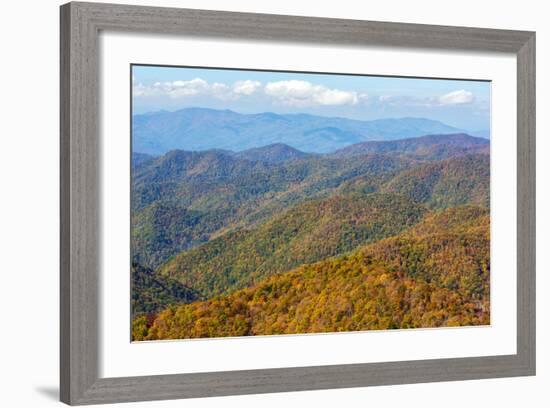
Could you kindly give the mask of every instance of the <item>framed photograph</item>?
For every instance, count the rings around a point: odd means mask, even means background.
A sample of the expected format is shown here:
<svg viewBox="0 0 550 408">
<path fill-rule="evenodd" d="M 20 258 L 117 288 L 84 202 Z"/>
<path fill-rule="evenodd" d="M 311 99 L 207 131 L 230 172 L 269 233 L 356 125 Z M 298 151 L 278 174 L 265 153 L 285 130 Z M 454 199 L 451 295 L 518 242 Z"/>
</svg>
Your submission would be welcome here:
<svg viewBox="0 0 550 408">
<path fill-rule="evenodd" d="M 74 405 L 535 375 L 535 34 L 530 32 L 87 3 L 69 3 L 61 7 L 61 401 Z"/>
</svg>

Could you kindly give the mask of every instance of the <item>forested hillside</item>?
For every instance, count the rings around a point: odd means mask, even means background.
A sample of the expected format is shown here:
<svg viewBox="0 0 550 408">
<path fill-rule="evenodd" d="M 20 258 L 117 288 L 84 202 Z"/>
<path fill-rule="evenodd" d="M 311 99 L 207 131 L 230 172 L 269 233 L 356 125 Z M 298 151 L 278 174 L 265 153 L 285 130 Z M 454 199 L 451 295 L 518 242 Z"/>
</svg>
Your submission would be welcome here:
<svg viewBox="0 0 550 408">
<path fill-rule="evenodd" d="M 207 297 L 230 292 L 250 285 L 268 276 L 286 271 L 305 263 L 311 263 L 352 250 L 362 244 L 393 235 L 418 222 L 426 212 L 425 207 L 414 204 L 400 196 L 385 194 L 353 194 L 345 196 L 334 195 L 326 199 L 311 201 L 297 205 L 282 213 L 274 216 L 258 227 L 248 230 L 240 230 L 223 235 L 205 244 L 179 254 L 159 269 L 159 273 L 175 278 L 184 284 L 192 287 Z"/>
<path fill-rule="evenodd" d="M 175 151 L 145 163 L 136 169 L 132 181 L 132 239 L 134 250 L 134 260 L 154 268 L 177 253 L 228 231 L 256 224 L 300 201 L 328 196 L 348 180 L 361 176 L 369 179 L 369 192 L 375 191 L 383 184 L 411 165 L 411 161 L 374 154 L 363 156 L 359 159 L 334 158 L 311 156 L 274 163 L 267 163 L 261 160 L 249 161 L 221 151 L 195 152 Z"/>
<path fill-rule="evenodd" d="M 334 152 L 331 156 L 338 157 L 353 157 L 371 153 L 382 153 L 399 156 L 403 156 L 423 160 L 438 160 L 470 154 L 481 153 L 489 153 L 489 141 L 484 138 L 475 137 L 462 133 L 457 134 L 443 135 L 429 135 L 420 137 L 404 139 L 392 141 L 371 141 L 354 144 Z"/>
<path fill-rule="evenodd" d="M 398 235 L 358 249 L 349 255 L 301 266 L 288 272 L 270 277 L 251 287 L 203 302 L 168 308 L 157 315 L 151 324 L 143 317 L 134 321 L 134 339 L 164 339 L 320 332 L 489 324 L 489 226 L 486 215 L 479 209 L 453 209 L 446 213 L 426 217 L 422 224 Z M 454 222 L 444 223 L 442 219 L 462 220 L 469 225 L 473 225 L 472 214 L 477 220 L 476 226 L 464 227 Z"/>
<path fill-rule="evenodd" d="M 187 287 L 175 280 L 165 277 L 160 276 L 150 269 L 142 267 L 140 264 L 133 263 L 131 268 L 132 288 L 132 315 L 150 314 L 158 311 L 170 305 L 175 305 L 181 303 L 190 303 L 202 299 L 200 295 L 194 290 Z"/>
<path fill-rule="evenodd" d="M 200 244 L 206 242 L 210 236 L 225 225 L 227 213 L 223 211 L 205 211 L 191 210 L 173 201 L 159 201 L 139 211 L 134 212 L 132 216 L 132 241 L 133 261 L 152 267 L 156 267 L 175 254 L 179 252 Z"/>
<path fill-rule="evenodd" d="M 134 154 L 132 158 L 132 327 L 134 340 L 279 334 L 489 324 L 490 253 L 489 218 L 490 186 L 489 146 L 487 140 L 456 133 L 380 142 L 363 142 L 329 154 L 307 153 L 279 142 L 237 151 L 214 149 L 199 151 L 172 150 L 162 155 Z"/>
<path fill-rule="evenodd" d="M 306 153 L 291 147 L 282 143 L 275 143 L 266 146 L 248 149 L 234 154 L 239 158 L 251 161 L 258 161 L 266 163 L 280 163 L 289 160 L 311 156 L 311 154 Z"/>
<path fill-rule="evenodd" d="M 433 162 L 413 167 L 403 172 L 393 179 L 382 188 L 383 191 L 401 194 L 419 203 L 424 203 L 433 208 L 445 208 L 458 205 L 471 204 L 488 207 L 490 198 L 490 167 L 489 156 L 485 154 L 470 155 Z"/>
</svg>

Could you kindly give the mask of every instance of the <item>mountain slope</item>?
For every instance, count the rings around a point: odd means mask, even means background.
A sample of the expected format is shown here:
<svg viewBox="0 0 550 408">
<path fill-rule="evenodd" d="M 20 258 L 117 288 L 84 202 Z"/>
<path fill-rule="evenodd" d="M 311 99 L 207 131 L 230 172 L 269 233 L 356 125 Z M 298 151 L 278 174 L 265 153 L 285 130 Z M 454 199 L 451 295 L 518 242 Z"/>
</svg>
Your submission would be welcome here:
<svg viewBox="0 0 550 408">
<path fill-rule="evenodd" d="M 133 151 L 158 155 L 175 149 L 192 150 L 226 149 L 240 151 L 276 143 L 283 143 L 305 152 L 324 153 L 333 151 L 351 144 L 371 140 L 388 140 L 432 134 L 457 133 L 457 129 L 437 121 L 419 118 L 406 118 L 365 121 L 300 114 L 291 114 L 281 115 L 272 113 L 242 114 L 227 110 L 219 110 L 200 108 L 189 108 L 171 112 L 164 111 L 132 116 Z"/>
<path fill-rule="evenodd" d="M 289 272 L 267 278 L 254 286 L 208 301 L 168 308 L 157 315 L 153 322 L 136 319 L 133 324 L 141 330 L 133 332 L 134 340 L 305 333 L 470 325 L 486 325 L 490 323 L 489 294 L 489 225 L 483 221 L 488 215 L 478 208 L 450 209 L 430 217 L 413 228 L 415 232 L 407 231 L 397 236 L 364 247 L 349 255 L 299 267 Z M 477 224 L 477 228 L 460 227 L 466 223 Z"/>
<path fill-rule="evenodd" d="M 156 267 L 175 254 L 194 246 L 206 242 L 211 235 L 224 225 L 225 215 L 224 211 L 214 212 L 202 212 L 188 209 L 172 202 L 159 201 L 152 204 L 140 211 L 132 214 L 132 228 L 131 233 L 133 261 L 152 267 Z"/>
<path fill-rule="evenodd" d="M 362 190 L 370 193 L 411 165 L 409 161 L 398 158 L 390 158 L 380 155 L 367 155 L 355 160 L 309 156 L 272 164 L 242 159 L 222 151 L 192 152 L 174 151 L 161 157 L 150 160 L 135 169 L 132 181 L 132 239 L 136 246 L 135 254 L 140 255 L 133 260 L 154 268 L 176 253 L 236 228 L 255 225 L 303 200 L 325 197 L 331 194 L 347 181 L 362 175 L 370 180 L 369 187 Z"/>
<path fill-rule="evenodd" d="M 457 134 L 435 135 L 429 135 L 413 138 L 402 139 L 393 141 L 369 141 L 356 144 L 338 150 L 331 155 L 335 157 L 352 157 L 370 153 L 379 153 L 405 155 L 412 156 L 418 159 L 437 160 L 474 153 L 489 153 L 489 140 L 483 138 L 475 137 L 462 133 Z"/>
<path fill-rule="evenodd" d="M 490 195 L 490 159 L 488 154 L 476 154 L 463 156 L 416 166 L 404 171 L 382 187 L 381 191 L 404 195 L 419 203 L 423 203 L 433 208 L 444 208 L 458 205 L 471 204 L 488 207 Z"/>
<path fill-rule="evenodd" d="M 362 244 L 395 234 L 420 220 L 426 211 L 423 207 L 411 203 L 399 196 L 384 194 L 371 194 L 367 195 L 354 194 L 345 196 L 333 196 L 329 198 L 300 204 L 270 219 L 252 230 L 241 230 L 226 234 L 209 242 L 178 255 L 159 268 L 159 273 L 178 280 L 185 285 L 193 288 L 209 298 L 223 293 L 227 293 L 250 285 L 268 276 L 289 270 L 301 264 L 314 262 L 352 250 Z"/>
<path fill-rule="evenodd" d="M 132 155 L 131 160 L 131 164 L 132 168 L 135 168 L 148 162 L 154 158 L 154 156 L 147 154 L 133 152 Z"/>
<path fill-rule="evenodd" d="M 289 160 L 306 157 L 308 154 L 296 149 L 282 143 L 275 143 L 263 147 L 253 148 L 236 153 L 235 156 L 242 159 L 253 161 L 260 161 L 266 163 L 280 163 Z"/>
<path fill-rule="evenodd" d="M 304 200 L 326 197 L 332 194 L 367 193 L 379 191 L 402 195 L 433 208 L 441 208 L 464 204 L 489 205 L 489 155 L 467 155 L 446 160 L 421 163 L 406 157 L 375 153 L 354 157 L 329 157 L 310 155 L 277 163 L 268 163 L 243 159 L 229 152 L 211 150 L 203 152 L 174 151 L 160 157 L 148 159 L 134 168 L 132 183 L 132 238 L 137 256 L 134 260 L 154 269 L 175 254 L 238 228 L 249 228 Z"/>
<path fill-rule="evenodd" d="M 490 214 L 488 209 L 474 206 L 459 206 L 430 214 L 424 220 L 398 236 L 382 240 L 366 247 L 362 251 L 362 256 L 371 256 L 383 262 L 390 269 L 397 270 L 407 264 L 408 275 L 416 279 L 421 279 L 453 291 L 461 296 L 477 301 L 488 301 L 489 286 L 490 238 Z"/>
<path fill-rule="evenodd" d="M 132 205 L 134 209 L 144 208 L 158 200 L 173 200 L 192 209 L 222 208 L 233 203 L 240 205 L 244 200 L 255 199 L 268 193 L 272 196 L 282 193 L 307 194 L 337 187 L 342 182 L 361 174 L 370 175 L 375 180 L 387 180 L 410 165 L 412 161 L 373 154 L 364 156 L 356 160 L 351 160 L 318 156 L 310 156 L 273 165 L 238 158 L 233 155 L 218 151 L 193 152 L 181 151 L 173 151 L 163 156 L 147 162 L 133 173 Z M 217 196 L 223 199 L 216 200 Z"/>
<path fill-rule="evenodd" d="M 132 315 L 148 314 L 157 312 L 167 306 L 182 303 L 188 303 L 201 300 L 201 296 L 195 291 L 183 285 L 175 280 L 158 275 L 152 270 L 144 267 L 134 262 L 131 267 L 132 301 Z"/>
</svg>

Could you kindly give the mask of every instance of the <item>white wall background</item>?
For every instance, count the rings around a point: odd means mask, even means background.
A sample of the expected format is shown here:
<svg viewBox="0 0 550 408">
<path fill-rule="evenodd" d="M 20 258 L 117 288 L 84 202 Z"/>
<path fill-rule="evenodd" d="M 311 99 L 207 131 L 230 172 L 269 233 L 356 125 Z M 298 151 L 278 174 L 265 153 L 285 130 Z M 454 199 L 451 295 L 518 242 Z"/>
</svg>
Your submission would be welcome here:
<svg viewBox="0 0 550 408">
<path fill-rule="evenodd" d="M 1 128 L 0 179 L 0 239 L 2 276 L 0 290 L 1 315 L 0 356 L 0 374 L 3 386 L 0 395 L 1 407 L 42 407 L 58 405 L 58 159 L 58 7 L 61 2 L 56 0 L 6 2 L 2 7 L 0 83 Z M 549 124 L 542 113 L 549 111 L 549 80 L 545 73 L 550 72 L 550 34 L 544 2 L 532 0 L 518 2 L 466 0 L 447 2 L 434 0 L 367 2 L 344 0 L 333 2 L 282 0 L 261 2 L 249 0 L 177 0 L 149 1 L 127 0 L 138 4 L 375 20 L 533 30 L 537 30 L 538 113 L 537 129 L 538 215 L 537 247 L 538 251 L 537 297 L 538 319 L 538 373 L 536 377 L 322 391 L 216 398 L 184 401 L 187 407 L 228 407 L 333 406 L 339 404 L 348 406 L 467 407 L 489 406 L 500 407 L 545 407 L 549 405 L 550 363 L 550 331 L 547 314 L 550 310 L 550 296 L 545 296 L 546 288 L 550 287 L 549 262 L 545 254 L 550 242 L 546 228 L 550 227 L 550 196 L 545 178 L 550 172 L 550 161 L 544 156 L 550 151 Z M 174 407 L 183 405 L 181 400 L 123 405 L 127 407 Z"/>
</svg>

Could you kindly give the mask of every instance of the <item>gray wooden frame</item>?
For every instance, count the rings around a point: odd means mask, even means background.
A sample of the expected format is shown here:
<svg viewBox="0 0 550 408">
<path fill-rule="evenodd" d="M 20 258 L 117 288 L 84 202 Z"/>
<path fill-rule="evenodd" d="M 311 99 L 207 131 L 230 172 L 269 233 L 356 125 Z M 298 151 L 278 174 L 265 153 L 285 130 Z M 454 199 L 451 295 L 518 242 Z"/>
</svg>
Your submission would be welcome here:
<svg viewBox="0 0 550 408">
<path fill-rule="evenodd" d="M 60 191 L 61 211 L 61 305 L 60 384 L 62 401 L 69 404 L 87 404 L 323 389 L 533 375 L 535 371 L 535 33 L 531 32 L 287 16 L 88 3 L 69 3 L 61 7 L 61 107 L 60 118 L 61 134 Z M 517 351 L 515 355 L 342 365 L 118 378 L 100 378 L 98 374 L 98 317 L 99 239 L 99 168 L 98 101 L 98 34 L 102 30 L 279 41 L 350 45 L 358 47 L 372 45 L 514 53 L 517 57 L 517 181 L 517 254 Z"/>
</svg>

